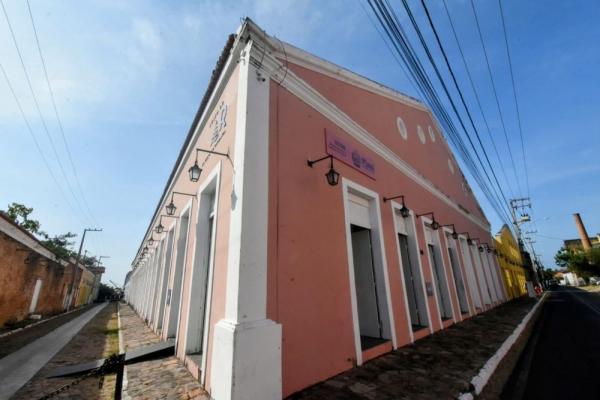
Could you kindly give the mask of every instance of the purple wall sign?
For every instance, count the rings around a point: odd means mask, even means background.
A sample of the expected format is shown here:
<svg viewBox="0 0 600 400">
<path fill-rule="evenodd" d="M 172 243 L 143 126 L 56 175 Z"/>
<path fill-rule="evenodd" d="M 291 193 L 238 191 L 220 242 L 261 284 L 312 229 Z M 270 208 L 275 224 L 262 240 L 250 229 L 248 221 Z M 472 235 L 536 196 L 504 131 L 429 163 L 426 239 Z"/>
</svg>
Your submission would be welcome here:
<svg viewBox="0 0 600 400">
<path fill-rule="evenodd" d="M 372 159 L 364 154 L 364 151 L 360 150 L 339 136 L 328 131 L 325 131 L 326 151 L 328 154 L 361 172 L 373 179 L 375 179 L 375 165 Z"/>
</svg>

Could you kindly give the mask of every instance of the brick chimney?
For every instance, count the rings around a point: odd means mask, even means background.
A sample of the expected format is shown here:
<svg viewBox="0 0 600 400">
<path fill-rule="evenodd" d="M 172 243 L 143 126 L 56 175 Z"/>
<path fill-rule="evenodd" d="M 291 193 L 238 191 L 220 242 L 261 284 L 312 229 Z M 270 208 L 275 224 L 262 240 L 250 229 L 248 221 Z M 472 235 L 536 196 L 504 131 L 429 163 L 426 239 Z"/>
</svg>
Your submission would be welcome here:
<svg viewBox="0 0 600 400">
<path fill-rule="evenodd" d="M 575 213 L 573 214 L 575 221 L 576 225 L 579 233 L 584 251 L 586 251 L 590 250 L 592 246 L 585 228 L 579 213 Z"/>
</svg>

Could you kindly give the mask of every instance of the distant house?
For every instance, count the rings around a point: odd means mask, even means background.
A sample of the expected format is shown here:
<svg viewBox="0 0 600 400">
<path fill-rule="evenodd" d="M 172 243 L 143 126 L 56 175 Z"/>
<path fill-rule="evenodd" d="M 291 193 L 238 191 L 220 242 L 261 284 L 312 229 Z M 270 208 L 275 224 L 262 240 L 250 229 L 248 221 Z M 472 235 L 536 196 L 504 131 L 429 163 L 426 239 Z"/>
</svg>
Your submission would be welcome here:
<svg viewBox="0 0 600 400">
<path fill-rule="evenodd" d="M 582 242 L 581 239 L 568 239 L 563 241 L 564 245 L 563 245 L 565 249 L 574 250 L 582 250 L 583 248 Z M 589 237 L 589 239 L 593 248 L 597 248 L 600 247 L 600 233 L 597 233 L 595 237 Z"/>
</svg>

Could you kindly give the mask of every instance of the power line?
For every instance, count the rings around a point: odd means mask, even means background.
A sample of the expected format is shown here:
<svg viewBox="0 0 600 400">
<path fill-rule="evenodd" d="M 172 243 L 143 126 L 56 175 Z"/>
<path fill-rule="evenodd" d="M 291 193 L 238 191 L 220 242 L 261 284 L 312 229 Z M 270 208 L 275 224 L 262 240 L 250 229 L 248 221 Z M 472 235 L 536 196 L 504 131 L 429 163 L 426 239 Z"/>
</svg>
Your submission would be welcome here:
<svg viewBox="0 0 600 400">
<path fill-rule="evenodd" d="M 85 213 L 77 197 L 74 192 L 63 166 L 48 128 L 40 107 L 28 73 L 19 47 L 16 38 L 14 31 L 5 7 L 3 1 L 0 0 L 0 4 L 2 8 L 9 30 L 23 70 L 38 114 L 47 137 L 49 141 L 60 170 L 65 180 L 67 186 L 78 208 L 85 218 L 89 218 Z"/>
<path fill-rule="evenodd" d="M 36 147 L 47 170 L 61 194 L 66 203 L 73 212 L 74 208 L 64 190 L 58 181 L 45 155 L 37 139 L 25 114 L 21 104 L 12 85 L 6 72 L 2 64 L 0 62 L 0 68 L 11 93 L 15 101 L 29 133 Z"/>
<path fill-rule="evenodd" d="M 503 30 L 504 39 L 505 43 L 508 60 L 509 68 L 511 79 L 513 95 L 515 103 L 520 138 L 523 161 L 526 179 L 527 197 L 530 197 L 529 175 L 528 172 L 522 128 L 520 113 L 520 109 L 516 92 L 516 88 L 513 70 L 511 57 L 508 43 L 506 26 L 505 21 L 504 13 L 501 0 L 498 0 Z"/>
<path fill-rule="evenodd" d="M 410 43 L 395 13 L 388 3 L 384 4 L 381 0 L 368 0 L 370 6 L 394 47 L 411 72 L 421 91 L 433 111 L 438 117 L 446 132 L 460 154 L 469 170 L 496 211 L 502 220 L 507 221 L 506 211 L 498 201 L 498 194 L 493 192 L 482 177 L 471 156 L 467 150 L 453 122 L 441 102 L 429 78 Z M 470 143 L 485 174 L 493 188 L 495 188 L 471 140 Z M 458 112 L 454 105 L 453 109 L 466 135 L 470 139 Z M 453 100 L 445 87 L 446 94 L 453 105 Z M 445 83 L 439 74 L 438 79 Z"/>
<path fill-rule="evenodd" d="M 504 120 L 499 101 L 495 83 L 493 77 L 487 52 L 480 25 L 475 6 L 473 0 L 470 0 L 471 5 L 474 15 L 477 29 L 479 37 L 483 50 L 486 62 L 488 72 L 492 85 L 493 92 L 499 114 L 502 127 L 513 169 L 514 174 L 516 179 L 517 185 L 518 190 L 520 191 L 520 184 L 513 155 L 508 137 Z"/>
<path fill-rule="evenodd" d="M 442 123 L 445 127 L 449 137 L 461 155 L 469 170 L 500 217 L 502 218 L 502 213 L 493 195 L 487 186 L 458 133 L 455 126 L 441 102 L 414 50 L 406 38 L 406 34 L 393 10 L 387 10 L 380 0 L 378 3 L 374 2 L 370 4 L 378 19 L 384 28 L 394 46 L 410 69 L 420 87 L 425 98 Z M 375 6 L 379 11 L 379 15 L 375 9 Z M 396 40 L 391 37 L 394 36 Z"/>
<path fill-rule="evenodd" d="M 490 161 L 477 129 L 475 125 L 470 112 L 463 95 L 447 56 L 429 12 L 424 0 L 420 0 L 425 11 L 428 21 L 436 39 L 439 48 L 442 54 L 453 81 L 455 87 L 458 93 L 471 125 L 475 133 L 478 142 L 482 150 L 488 165 L 504 201 L 508 206 L 508 203 Z M 419 30 L 418 26 L 411 13 L 411 19 L 414 23 L 415 29 Z M 407 4 L 406 0 L 402 0 L 408 12 L 410 13 L 410 9 Z M 430 57 L 431 57 L 429 51 L 427 51 Z M 422 36 L 419 32 L 419 36 L 422 37 Z M 425 42 L 423 46 L 426 46 Z"/>
<path fill-rule="evenodd" d="M 476 149 L 469 133 L 460 115 L 452 97 L 438 68 L 413 14 L 406 0 L 403 0 L 404 7 L 418 36 L 419 40 L 425 51 L 428 59 L 433 68 L 440 83 L 463 130 L 491 186 L 497 196 L 499 196 L 494 185 Z M 456 88 L 460 96 L 463 105 L 466 111 L 472 127 L 475 132 L 478 141 L 483 151 L 483 153 L 502 197 L 507 204 L 507 202 L 492 167 L 484 147 L 483 146 L 461 91 L 454 77 L 453 72 L 446 58 L 445 59 L 448 67 L 451 73 Z"/>
<path fill-rule="evenodd" d="M 495 141 L 491 132 L 489 124 L 484 112 L 479 95 L 474 83 L 470 69 L 467 62 L 454 25 L 451 15 L 447 6 L 446 0 L 443 0 L 444 9 L 448 18 L 453 35 L 463 62 L 464 67 L 468 77 L 470 84 L 475 96 L 476 102 L 480 111 L 483 120 L 497 159 L 508 189 L 511 193 L 511 197 L 516 197 L 513 189 L 508 178 Z"/>
<path fill-rule="evenodd" d="M 29 15 L 32 26 L 37 47 L 44 73 L 44 75 L 49 92 L 54 112 L 59 128 L 64 146 L 66 150 L 70 164 L 80 196 L 87 211 L 92 221 L 97 225 L 97 221 L 90 208 L 81 186 L 78 175 L 68 143 L 56 103 L 53 90 L 49 78 L 45 61 L 41 47 L 35 23 L 30 6 L 29 0 L 26 0 Z"/>
</svg>

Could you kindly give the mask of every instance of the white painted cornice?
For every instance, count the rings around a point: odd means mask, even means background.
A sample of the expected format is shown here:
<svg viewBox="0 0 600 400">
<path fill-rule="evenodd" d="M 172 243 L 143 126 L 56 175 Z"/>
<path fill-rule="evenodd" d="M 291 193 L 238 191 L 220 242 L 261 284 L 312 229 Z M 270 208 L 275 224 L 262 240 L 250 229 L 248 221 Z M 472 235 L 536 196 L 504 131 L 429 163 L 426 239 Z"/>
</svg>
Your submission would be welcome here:
<svg viewBox="0 0 600 400">
<path fill-rule="evenodd" d="M 378 139 L 355 121 L 305 81 L 289 69 L 268 50 L 264 51 L 261 46 L 265 45 L 257 42 L 257 46 L 253 46 L 250 56 L 253 63 L 261 68 L 265 74 L 284 87 L 290 92 L 334 123 L 348 134 L 375 153 L 443 202 L 468 219 L 482 228 L 489 231 L 490 227 L 488 223 L 465 211 L 454 201 L 442 192 L 430 181 Z M 252 40 L 259 40 L 259 36 L 255 36 Z"/>
</svg>

